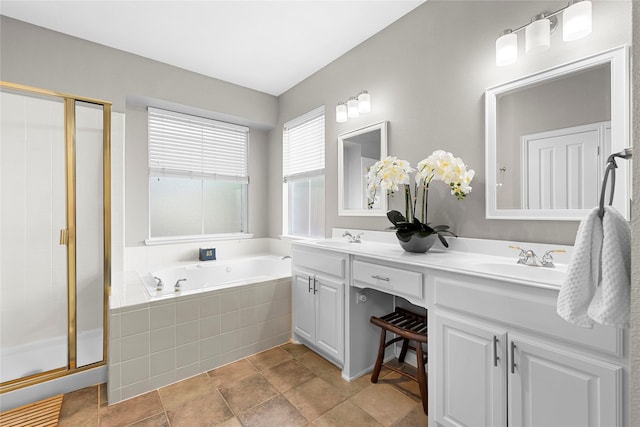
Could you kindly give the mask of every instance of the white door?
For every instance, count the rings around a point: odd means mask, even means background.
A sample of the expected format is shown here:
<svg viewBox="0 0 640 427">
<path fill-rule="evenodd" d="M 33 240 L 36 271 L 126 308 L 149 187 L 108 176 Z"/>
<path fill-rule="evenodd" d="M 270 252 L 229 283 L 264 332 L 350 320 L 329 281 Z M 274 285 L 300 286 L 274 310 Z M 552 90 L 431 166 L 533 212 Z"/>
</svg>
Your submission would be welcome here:
<svg viewBox="0 0 640 427">
<path fill-rule="evenodd" d="M 597 205 L 601 170 L 600 152 L 605 150 L 604 144 L 605 132 L 603 123 L 592 124 L 522 136 L 523 206 L 527 209 L 584 209 Z"/>
<path fill-rule="evenodd" d="M 344 343 L 344 323 L 343 319 L 344 307 L 344 284 L 339 282 L 320 277 L 316 277 L 315 288 L 316 296 L 316 344 L 329 356 L 339 361 L 343 361 Z"/>
<path fill-rule="evenodd" d="M 618 389 L 621 391 L 622 367 L 596 360 L 543 343 L 511 334 L 509 346 L 514 345 L 513 354 L 514 370 L 509 375 L 509 426 L 582 427 L 603 426 L 622 426 L 622 416 L 620 407 L 615 403 L 619 401 Z"/>
<path fill-rule="evenodd" d="M 506 334 L 503 330 L 482 324 L 475 320 L 435 313 L 436 333 L 436 391 L 435 421 L 444 426 L 487 426 L 498 427 L 507 425 L 506 393 Z"/>
<path fill-rule="evenodd" d="M 293 318 L 293 332 L 297 337 L 305 339 L 311 343 L 315 343 L 315 296 L 313 292 L 313 274 L 300 270 L 292 270 Z"/>
</svg>

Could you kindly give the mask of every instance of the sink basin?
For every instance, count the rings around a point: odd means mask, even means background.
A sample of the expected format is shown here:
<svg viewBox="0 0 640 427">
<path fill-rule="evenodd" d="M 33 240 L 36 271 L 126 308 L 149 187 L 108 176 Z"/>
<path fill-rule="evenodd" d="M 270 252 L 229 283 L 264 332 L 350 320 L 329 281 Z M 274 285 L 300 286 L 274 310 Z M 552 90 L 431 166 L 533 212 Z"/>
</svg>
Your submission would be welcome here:
<svg viewBox="0 0 640 427">
<path fill-rule="evenodd" d="M 354 243 L 344 240 L 331 240 L 327 239 L 329 240 L 323 240 L 315 241 L 314 244 L 320 246 L 328 247 L 341 248 L 347 248 L 351 246 L 352 245 L 359 245 L 362 243 Z"/>
<path fill-rule="evenodd" d="M 487 273 L 495 275 L 531 281 L 561 285 L 566 275 L 566 265 L 556 265 L 556 268 L 536 267 L 504 262 L 487 261 L 472 264 L 473 269 L 479 272 Z"/>
</svg>

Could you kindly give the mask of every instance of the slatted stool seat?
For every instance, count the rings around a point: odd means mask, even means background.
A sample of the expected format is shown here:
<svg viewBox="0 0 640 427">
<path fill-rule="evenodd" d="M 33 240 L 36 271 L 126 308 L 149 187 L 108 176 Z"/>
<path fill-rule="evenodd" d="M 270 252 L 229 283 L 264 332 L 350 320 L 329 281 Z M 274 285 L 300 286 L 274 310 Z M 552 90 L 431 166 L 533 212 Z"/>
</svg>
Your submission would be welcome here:
<svg viewBox="0 0 640 427">
<path fill-rule="evenodd" d="M 428 339 L 427 328 L 427 321 L 426 316 L 414 313 L 402 308 L 396 308 L 394 312 L 381 317 L 372 316 L 370 320 L 371 323 L 381 328 L 380 344 L 377 358 L 371 378 L 372 383 L 377 383 L 382 366 L 383 366 L 418 383 L 424 411 L 427 415 L 427 378 L 426 371 L 427 355 L 423 348 L 423 344 L 426 344 Z M 403 342 L 398 361 L 403 364 L 408 349 L 416 350 L 417 360 L 417 376 L 394 367 L 383 362 L 386 347 L 399 341 Z M 386 335 L 387 331 L 396 334 L 396 338 L 386 341 Z M 411 345 L 410 342 L 416 342 L 415 346 Z"/>
</svg>

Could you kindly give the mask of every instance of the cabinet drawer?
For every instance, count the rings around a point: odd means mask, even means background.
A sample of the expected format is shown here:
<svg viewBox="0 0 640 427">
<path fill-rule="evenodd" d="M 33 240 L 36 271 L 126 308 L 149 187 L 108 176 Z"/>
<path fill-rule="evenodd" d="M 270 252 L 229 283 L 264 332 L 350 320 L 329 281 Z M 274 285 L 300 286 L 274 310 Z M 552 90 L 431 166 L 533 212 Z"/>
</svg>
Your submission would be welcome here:
<svg viewBox="0 0 640 427">
<path fill-rule="evenodd" d="M 372 287 L 383 291 L 422 299 L 423 295 L 423 280 L 422 273 L 413 271 L 409 271 L 398 268 L 383 266 L 364 261 L 354 260 L 353 263 L 352 275 L 354 284 L 365 287 Z"/>
<path fill-rule="evenodd" d="M 315 251 L 309 251 L 294 247 L 292 251 L 292 260 L 295 267 L 301 267 L 337 277 L 344 279 L 345 275 L 345 258 L 341 256 L 325 252 Z"/>
</svg>

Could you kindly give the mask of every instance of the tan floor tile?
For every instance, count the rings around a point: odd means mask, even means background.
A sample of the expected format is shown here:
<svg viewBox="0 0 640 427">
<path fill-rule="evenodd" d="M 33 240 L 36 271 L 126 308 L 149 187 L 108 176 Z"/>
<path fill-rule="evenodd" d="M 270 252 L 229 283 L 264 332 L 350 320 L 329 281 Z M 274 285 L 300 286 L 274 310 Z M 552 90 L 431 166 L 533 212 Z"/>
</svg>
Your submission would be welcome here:
<svg viewBox="0 0 640 427">
<path fill-rule="evenodd" d="M 207 374 L 203 374 L 163 387 L 158 390 L 158 391 L 165 409 L 170 409 L 190 401 L 200 396 L 210 394 L 215 392 L 215 386 Z"/>
<path fill-rule="evenodd" d="M 341 373 L 340 369 L 324 358 L 313 352 L 310 351 L 298 357 L 296 360 L 317 374 L 325 376 L 330 375 L 334 375 L 340 377 Z"/>
<path fill-rule="evenodd" d="M 167 410 L 167 414 L 171 427 L 178 427 L 183 426 L 187 427 L 196 426 L 214 426 L 233 417 L 233 414 L 217 390 L 213 390 L 211 394 L 198 396 L 180 405 Z"/>
<path fill-rule="evenodd" d="M 398 421 L 393 424 L 392 423 L 392 427 L 405 427 L 428 426 L 428 418 L 423 409 L 421 405 L 418 405 L 404 417 Z"/>
<path fill-rule="evenodd" d="M 237 414 L 243 412 L 268 400 L 279 394 L 261 374 L 257 373 L 253 375 L 219 388 L 220 391 L 232 410 Z"/>
<path fill-rule="evenodd" d="M 397 373 L 392 371 L 391 371 L 378 381 L 378 384 L 388 384 L 393 386 L 397 389 L 417 402 L 421 402 L 421 398 L 419 386 L 417 382 L 412 380 Z M 415 371 L 415 368 L 412 370 Z"/>
<path fill-rule="evenodd" d="M 126 427 L 169 427 L 170 425 L 166 415 L 162 413 L 143 420 L 139 422 L 132 424 Z"/>
<path fill-rule="evenodd" d="M 317 375 L 305 367 L 295 360 L 291 359 L 262 372 L 263 376 L 273 385 L 275 389 L 281 393 L 283 393 L 315 377 Z"/>
<path fill-rule="evenodd" d="M 164 412 L 160 397 L 157 391 L 153 391 L 145 394 L 122 402 L 114 405 L 101 407 L 99 411 L 100 415 L 100 425 L 105 427 L 112 426 L 116 427 L 125 426 Z"/>
<path fill-rule="evenodd" d="M 347 399 L 347 395 L 343 393 L 338 389 L 320 378 L 317 377 L 285 393 L 284 396 L 304 415 L 307 420 L 312 421 L 338 404 Z"/>
<path fill-rule="evenodd" d="M 349 401 L 345 401 L 332 409 L 318 418 L 313 423 L 313 425 L 319 427 L 340 427 L 344 426 L 355 427 L 379 427 L 383 426 L 371 416 L 361 409 Z"/>
<path fill-rule="evenodd" d="M 291 403 L 281 395 L 280 395 L 244 413 L 239 416 L 241 422 L 244 427 L 261 427 L 284 426 L 289 426 L 293 427 L 306 425 L 307 421 Z"/>
<path fill-rule="evenodd" d="M 72 413 L 67 413 L 64 417 L 60 415 L 58 426 L 61 427 L 97 427 L 99 424 L 98 407 L 94 405 L 89 407 L 81 408 Z"/>
<path fill-rule="evenodd" d="M 373 384 L 351 398 L 350 401 L 372 416 L 383 425 L 388 426 L 402 418 L 419 404 L 391 386 L 387 384 Z"/>
<path fill-rule="evenodd" d="M 329 375 L 325 375 L 319 376 L 324 380 L 335 387 L 348 397 L 350 397 L 356 394 L 370 386 L 372 384 L 370 380 L 370 375 L 365 375 L 358 378 L 352 381 L 348 381 L 344 379 L 341 375 L 334 375 L 333 373 Z"/>
<path fill-rule="evenodd" d="M 298 357 L 312 350 L 309 349 L 309 348 L 302 344 L 298 344 L 291 342 L 279 346 L 283 349 L 289 353 L 294 357 Z"/>
<path fill-rule="evenodd" d="M 235 417 L 233 417 L 223 422 L 216 425 L 216 427 L 243 427 L 240 421 Z"/>
<path fill-rule="evenodd" d="M 252 364 L 260 371 L 266 370 L 294 357 L 291 354 L 279 347 L 275 347 L 247 358 L 251 364 Z"/>
<path fill-rule="evenodd" d="M 208 372 L 208 374 L 218 388 L 234 383 L 240 380 L 253 375 L 259 371 L 246 359 L 243 359 Z"/>
<path fill-rule="evenodd" d="M 72 417 L 75 413 L 94 406 L 97 410 L 98 404 L 98 386 L 91 386 L 65 394 L 62 401 L 62 405 L 60 413 L 60 420 Z"/>
</svg>

